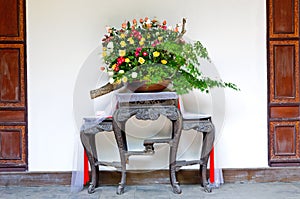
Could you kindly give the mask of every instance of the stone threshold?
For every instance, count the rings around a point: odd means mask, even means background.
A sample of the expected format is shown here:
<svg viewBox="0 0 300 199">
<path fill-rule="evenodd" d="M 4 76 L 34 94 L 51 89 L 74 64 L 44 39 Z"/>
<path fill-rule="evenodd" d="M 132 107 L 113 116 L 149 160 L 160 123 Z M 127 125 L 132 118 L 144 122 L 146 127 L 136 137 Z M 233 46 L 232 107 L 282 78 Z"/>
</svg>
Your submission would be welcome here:
<svg viewBox="0 0 300 199">
<path fill-rule="evenodd" d="M 225 183 L 251 183 L 274 182 L 293 182 L 300 181 L 300 167 L 281 167 L 279 168 L 266 168 L 232 169 L 223 169 L 223 177 Z M 72 172 L 28 172 L 0 172 L 0 186 L 45 186 L 70 185 L 71 183 Z M 147 171 L 135 170 L 133 171 L 128 171 L 127 176 L 127 184 L 130 185 L 169 184 L 169 175 L 168 170 L 161 170 Z M 180 184 L 200 184 L 200 175 L 198 170 L 181 170 L 177 172 L 177 178 Z M 100 171 L 99 182 L 100 185 L 117 185 L 121 177 L 120 171 Z"/>
</svg>

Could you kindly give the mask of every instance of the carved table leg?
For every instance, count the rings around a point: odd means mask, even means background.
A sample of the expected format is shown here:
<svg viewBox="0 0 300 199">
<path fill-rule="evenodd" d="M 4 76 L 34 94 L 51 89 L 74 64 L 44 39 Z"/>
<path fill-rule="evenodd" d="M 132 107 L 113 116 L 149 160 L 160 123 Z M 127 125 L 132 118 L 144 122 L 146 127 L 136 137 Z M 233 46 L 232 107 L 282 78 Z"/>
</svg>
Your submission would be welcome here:
<svg viewBox="0 0 300 199">
<path fill-rule="evenodd" d="M 124 190 L 126 182 L 126 158 L 125 154 L 127 150 L 127 145 L 125 131 L 125 122 L 119 123 L 117 123 L 114 119 L 113 121 L 113 127 L 119 151 L 121 163 L 121 173 L 122 175 L 121 180 L 118 186 L 116 193 L 119 195 L 124 193 Z M 117 110 L 115 114 L 117 114 L 118 110 Z"/>
<path fill-rule="evenodd" d="M 98 161 L 97 158 L 96 149 L 92 148 L 95 147 L 95 134 L 85 134 L 85 132 L 83 130 L 80 135 L 81 139 L 81 141 L 87 154 L 88 159 L 90 164 L 91 170 L 92 175 L 90 184 L 88 189 L 88 193 L 90 194 L 95 192 L 95 188 L 97 187 L 99 170 L 98 171 L 98 166 L 97 166 L 94 164 Z"/>
<path fill-rule="evenodd" d="M 215 133 L 213 124 L 211 124 L 212 126 L 211 131 L 207 132 L 203 132 L 203 144 L 202 149 L 201 160 L 203 163 L 200 167 L 200 172 L 202 176 L 202 186 L 204 187 L 204 191 L 207 192 L 212 192 L 212 188 L 207 180 L 207 166 L 210 153 L 213 147 L 214 139 L 215 135 L 214 135 Z"/>
<path fill-rule="evenodd" d="M 176 177 L 176 161 L 177 151 L 181 133 L 182 127 L 182 121 L 181 119 L 177 119 L 179 120 L 172 121 L 173 127 L 172 129 L 173 133 L 173 139 L 171 144 L 170 145 L 170 155 L 169 170 L 170 180 L 172 188 L 174 193 L 179 194 L 182 192 L 182 191 Z M 178 114 L 180 114 L 179 111 Z"/>
</svg>

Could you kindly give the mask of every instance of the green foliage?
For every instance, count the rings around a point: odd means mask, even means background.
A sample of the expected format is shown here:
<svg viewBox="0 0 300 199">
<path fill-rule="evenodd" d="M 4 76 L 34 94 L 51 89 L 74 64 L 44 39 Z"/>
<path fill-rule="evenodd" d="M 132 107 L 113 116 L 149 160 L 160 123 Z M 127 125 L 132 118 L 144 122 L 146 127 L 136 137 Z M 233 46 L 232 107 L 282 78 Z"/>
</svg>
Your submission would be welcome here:
<svg viewBox="0 0 300 199">
<path fill-rule="evenodd" d="M 218 87 L 227 87 L 235 90 L 239 90 L 235 84 L 212 79 L 203 75 L 199 69 L 200 64 L 198 59 L 205 59 L 210 61 L 207 50 L 199 40 L 193 43 L 189 43 L 183 40 L 182 36 L 185 31 L 183 27 L 181 34 L 178 30 L 178 25 L 174 28 L 167 28 L 166 22 L 160 23 L 155 19 L 151 20 L 146 18 L 140 20 L 140 25 L 137 25 L 137 21 L 133 20 L 131 24 L 128 20 L 122 24 L 122 29 L 118 30 L 114 28 L 108 28 L 108 33 L 102 41 L 103 49 L 103 58 L 107 66 L 106 70 L 109 74 L 111 83 L 115 82 L 119 83 L 123 82 L 139 80 L 146 81 L 148 84 L 157 83 L 165 79 L 170 79 L 174 90 L 179 94 L 183 94 L 195 88 L 208 93 L 209 88 Z"/>
</svg>

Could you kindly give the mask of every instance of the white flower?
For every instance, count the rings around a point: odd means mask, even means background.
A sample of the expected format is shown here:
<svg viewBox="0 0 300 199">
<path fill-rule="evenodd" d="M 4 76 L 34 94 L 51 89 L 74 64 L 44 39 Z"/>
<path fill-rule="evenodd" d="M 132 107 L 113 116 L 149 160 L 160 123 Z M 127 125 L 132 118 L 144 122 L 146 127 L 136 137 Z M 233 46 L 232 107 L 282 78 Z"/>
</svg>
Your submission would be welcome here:
<svg viewBox="0 0 300 199">
<path fill-rule="evenodd" d="M 120 75 L 121 74 L 124 74 L 124 70 L 119 70 Z"/>
<path fill-rule="evenodd" d="M 114 73 L 113 71 L 109 71 L 108 74 L 111 78 L 112 77 Z"/>
<path fill-rule="evenodd" d="M 137 73 L 135 72 L 134 71 L 131 75 L 132 78 L 136 78 L 137 77 Z"/>
<path fill-rule="evenodd" d="M 123 78 L 122 76 L 122 80 L 125 84 L 128 80 L 128 79 L 125 75 Z"/>
<path fill-rule="evenodd" d="M 111 52 L 113 49 L 113 43 L 111 42 L 109 42 L 107 46 L 107 50 L 108 48 Z"/>
<path fill-rule="evenodd" d="M 106 30 L 109 34 L 111 30 L 111 27 L 107 26 L 106 25 Z"/>
<path fill-rule="evenodd" d="M 109 79 L 109 83 L 112 84 L 114 83 L 114 80 L 111 76 Z"/>
</svg>

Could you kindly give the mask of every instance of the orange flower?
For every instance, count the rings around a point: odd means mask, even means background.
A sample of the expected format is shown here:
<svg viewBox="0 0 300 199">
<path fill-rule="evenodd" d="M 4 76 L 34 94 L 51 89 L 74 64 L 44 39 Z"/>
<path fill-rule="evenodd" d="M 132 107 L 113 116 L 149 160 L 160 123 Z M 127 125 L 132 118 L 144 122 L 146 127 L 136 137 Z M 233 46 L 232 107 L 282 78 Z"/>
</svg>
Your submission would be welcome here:
<svg viewBox="0 0 300 199">
<path fill-rule="evenodd" d="M 144 20 L 141 18 L 140 21 L 140 23 L 143 23 Z"/>
<path fill-rule="evenodd" d="M 125 29 L 126 29 L 127 25 L 127 23 L 125 21 L 122 25 L 122 28 Z"/>
<path fill-rule="evenodd" d="M 137 25 L 137 20 L 135 19 L 133 19 L 133 25 Z"/>
<path fill-rule="evenodd" d="M 164 20 L 162 24 L 165 25 L 167 24 L 166 20 Z"/>
<path fill-rule="evenodd" d="M 144 21 L 148 21 L 149 18 L 147 17 L 145 17 Z"/>
<path fill-rule="evenodd" d="M 147 28 L 151 28 L 152 24 L 150 23 L 145 24 L 147 25 Z"/>
</svg>

